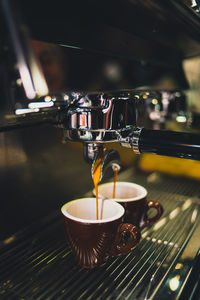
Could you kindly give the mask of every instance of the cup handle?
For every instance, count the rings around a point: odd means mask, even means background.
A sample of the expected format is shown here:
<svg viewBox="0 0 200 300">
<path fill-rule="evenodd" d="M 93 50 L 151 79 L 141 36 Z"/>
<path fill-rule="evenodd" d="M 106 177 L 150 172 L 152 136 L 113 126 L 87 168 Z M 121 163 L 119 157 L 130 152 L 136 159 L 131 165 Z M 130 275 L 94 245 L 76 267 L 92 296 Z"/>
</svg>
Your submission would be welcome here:
<svg viewBox="0 0 200 300">
<path fill-rule="evenodd" d="M 152 208 L 155 208 L 157 210 L 157 214 L 153 217 L 151 218 L 147 218 L 143 225 L 141 229 L 142 229 L 147 226 L 149 226 L 153 224 L 158 220 L 159 220 L 163 213 L 163 209 L 162 205 L 159 202 L 151 200 L 147 202 L 148 207 L 147 211 Z"/>
<path fill-rule="evenodd" d="M 113 256 L 119 256 L 128 252 L 133 248 L 136 246 L 140 239 L 141 235 L 139 229 L 135 226 L 131 224 L 126 223 L 122 223 L 118 228 L 118 230 L 115 241 L 111 249 L 111 250 L 110 254 Z M 121 243 L 123 236 L 126 232 L 128 232 L 131 234 L 132 238 L 132 240 L 127 244 L 126 245 L 122 244 Z"/>
</svg>

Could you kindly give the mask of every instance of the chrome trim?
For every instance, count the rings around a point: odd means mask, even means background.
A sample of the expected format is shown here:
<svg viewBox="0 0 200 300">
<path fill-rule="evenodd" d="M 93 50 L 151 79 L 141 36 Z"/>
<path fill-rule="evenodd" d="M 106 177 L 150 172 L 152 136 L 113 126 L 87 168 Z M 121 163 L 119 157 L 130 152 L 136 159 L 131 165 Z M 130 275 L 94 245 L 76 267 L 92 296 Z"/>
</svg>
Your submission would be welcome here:
<svg viewBox="0 0 200 300">
<path fill-rule="evenodd" d="M 139 128 L 139 127 L 135 129 L 132 134 L 132 137 L 130 138 L 131 146 L 136 154 L 140 154 L 139 145 L 139 140 L 142 129 L 143 128 Z"/>
<path fill-rule="evenodd" d="M 125 136 L 118 135 L 118 140 L 123 147 L 132 148 L 133 150 L 136 154 L 140 154 L 139 145 L 139 140 L 141 132 L 143 128 L 137 127 L 138 128 L 134 128 L 128 132 L 128 135 L 124 137 Z"/>
<path fill-rule="evenodd" d="M 81 94 L 77 97 L 72 100 L 72 104 L 69 106 L 64 117 L 64 128 L 72 130 L 73 129 L 79 130 L 92 131 L 96 130 L 99 131 L 104 130 L 108 131 L 124 129 L 131 126 L 136 126 L 137 112 L 137 92 L 123 91 L 116 93 L 105 93 L 89 94 L 83 95 Z"/>
</svg>

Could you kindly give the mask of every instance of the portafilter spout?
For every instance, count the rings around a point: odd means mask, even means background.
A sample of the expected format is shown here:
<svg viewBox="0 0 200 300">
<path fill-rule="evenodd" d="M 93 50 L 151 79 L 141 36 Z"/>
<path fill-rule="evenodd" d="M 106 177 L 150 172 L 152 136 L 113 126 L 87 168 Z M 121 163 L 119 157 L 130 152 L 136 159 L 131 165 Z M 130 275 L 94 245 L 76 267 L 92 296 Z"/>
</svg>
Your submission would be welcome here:
<svg viewBox="0 0 200 300">
<path fill-rule="evenodd" d="M 100 166 L 100 177 L 99 181 L 100 183 L 106 171 L 109 167 L 112 167 L 113 171 L 117 171 L 117 173 L 120 169 L 120 157 L 119 153 L 115 150 L 106 150 L 105 148 L 100 152 L 99 152 L 96 158 L 93 162 L 91 170 L 92 179 L 93 177 L 95 172 Z"/>
<path fill-rule="evenodd" d="M 84 157 L 85 161 L 89 163 L 93 163 L 97 157 L 98 157 L 100 153 L 103 153 L 104 145 L 101 143 L 83 143 L 83 149 Z"/>
</svg>

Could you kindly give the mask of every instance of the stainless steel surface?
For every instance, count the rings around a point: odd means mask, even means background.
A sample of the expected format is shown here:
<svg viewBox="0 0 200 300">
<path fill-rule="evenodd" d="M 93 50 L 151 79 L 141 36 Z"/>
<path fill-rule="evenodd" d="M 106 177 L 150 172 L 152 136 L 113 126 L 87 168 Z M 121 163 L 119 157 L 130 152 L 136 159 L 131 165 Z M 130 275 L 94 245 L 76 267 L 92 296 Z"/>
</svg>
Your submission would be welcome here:
<svg viewBox="0 0 200 300">
<path fill-rule="evenodd" d="M 131 135 L 131 146 L 137 153 L 141 152 L 140 141 L 140 129 L 136 129 L 137 123 L 137 103 L 141 97 L 147 96 L 151 99 L 151 93 L 145 93 L 135 90 L 125 90 L 112 92 L 103 93 L 73 92 L 63 93 L 63 87 L 67 92 L 67 89 L 63 84 L 58 93 L 58 98 L 51 95 L 53 90 L 49 88 L 50 95 L 44 98 L 44 102 L 41 101 L 28 103 L 28 110 L 37 108 L 36 117 L 32 117 L 32 114 L 24 114 L 24 118 L 14 118 L 8 115 L 4 116 L 1 130 L 7 130 L 13 128 L 18 128 L 25 125 L 32 125 L 40 123 L 40 117 L 42 123 L 46 121 L 63 128 L 65 132 L 65 137 L 74 141 L 78 141 L 90 143 L 103 143 L 120 141 Z M 4 87 L 4 91 L 6 95 L 12 92 L 12 100 L 15 101 L 16 85 L 20 85 L 19 81 L 21 80 L 26 96 L 25 102 L 29 99 L 35 99 L 37 95 L 47 95 L 48 90 L 37 92 L 36 83 L 38 84 L 38 89 L 47 88 L 46 81 L 43 77 L 43 73 L 38 66 L 33 54 L 34 44 L 20 31 L 24 24 L 20 18 L 18 19 L 11 2 L 2 0 L 2 12 L 5 18 L 12 44 L 11 46 L 4 36 L 3 40 L 4 48 L 4 53 L 6 46 L 12 53 L 12 45 L 15 51 L 15 59 L 20 76 L 21 77 L 17 79 L 9 74 L 13 72 L 14 65 L 14 61 L 7 67 L 5 63 L 1 63 L 8 75 L 9 79 Z M 164 117 L 163 110 L 166 115 L 167 106 L 164 102 L 164 110 L 160 109 L 160 120 Z M 27 108 L 16 108 L 15 113 L 27 112 Z M 159 111 L 158 106 L 155 102 L 159 100 L 153 98 L 157 114 Z M 183 157 L 197 158 L 193 157 L 190 153 Z M 36 41 L 36 47 L 35 52 L 37 52 L 39 46 Z M 151 152 L 159 154 L 160 153 L 151 149 Z M 54 107 L 48 110 L 49 104 Z M 8 127 L 4 124 L 8 119 Z M 52 101 L 46 101 L 49 96 Z M 62 73 L 61 72 L 57 66 L 58 73 Z M 21 102 L 14 104 L 20 106 Z M 27 122 L 24 120 L 27 115 Z M 90 147 L 90 154 L 93 152 Z M 9 96 L 6 101 L 10 101 Z M 182 152 L 178 156 L 182 157 Z"/>
<path fill-rule="evenodd" d="M 1 117 L 0 124 L 0 132 L 4 132 L 9 131 L 16 129 L 20 129 L 28 127 L 41 125 L 44 124 L 49 124 L 54 125 L 52 124 L 56 123 L 57 117 L 59 113 L 59 109 L 57 108 L 49 109 L 47 108 L 42 111 L 27 113 L 23 112 L 23 113 L 19 115 L 13 114 L 7 114 Z"/>
<path fill-rule="evenodd" d="M 52 97 L 52 101 L 45 103 L 56 107 L 57 113 L 52 120 L 52 115 L 56 110 L 46 110 L 45 105 L 39 98 L 39 103 L 28 103 L 28 108 L 37 107 L 36 118 L 31 118 L 31 124 L 38 124 L 37 117 L 41 117 L 42 121 L 50 119 L 52 122 L 65 130 L 65 137 L 74 141 L 93 143 L 115 142 L 132 135 L 131 146 L 137 153 L 141 152 L 139 132 L 137 128 L 137 103 L 142 96 L 151 99 L 154 106 L 150 114 L 156 116 L 157 125 L 165 122 L 167 115 L 167 102 L 170 98 L 170 94 L 176 94 L 179 84 L 169 84 L 165 91 L 163 85 L 157 85 L 155 94 L 159 99 L 152 99 L 153 92 L 148 92 L 150 86 L 153 91 L 153 86 L 149 76 L 144 84 L 144 74 L 140 75 L 142 79 L 137 83 L 138 90 L 119 90 L 123 76 L 118 59 L 105 70 L 105 74 L 114 85 L 94 84 L 91 91 L 99 90 L 95 93 L 88 93 L 89 87 L 85 88 L 86 92 L 69 92 L 69 86 L 65 78 L 65 73 L 61 67 L 66 61 L 61 59 L 58 64 L 54 65 L 53 72 L 46 64 L 46 70 L 43 56 L 43 72 L 38 64 L 43 50 L 52 47 L 30 40 L 29 32 L 24 29 L 28 25 L 19 15 L 27 7 L 16 2 L 16 7 L 20 13 L 15 13 L 14 1 L 7 1 L 1 0 L 2 24 L 5 32 L 2 33 L 2 44 L 1 49 L 9 63 L 8 65 L 2 60 L 1 65 L 9 80 L 4 81 L 4 92 L 7 96 L 7 103 L 11 99 L 15 107 L 20 106 L 29 99 L 34 99 L 38 96 Z M 148 42 L 153 41 L 153 48 L 160 49 L 164 47 L 168 54 L 169 49 L 174 53 L 170 57 L 171 63 L 166 72 L 182 82 L 181 86 L 188 87 L 183 73 L 182 64 L 184 50 L 179 43 L 171 49 L 171 45 L 177 40 L 177 35 L 182 41 L 183 33 L 194 42 L 198 44 L 197 34 L 200 28 L 199 17 L 183 3 L 178 4 L 171 0 L 170 4 L 166 2 L 158 6 L 152 1 L 147 5 L 140 0 L 138 7 L 133 3 L 126 4 L 116 3 L 116 8 L 124 8 L 124 12 L 128 15 L 127 4 L 132 9 L 143 15 L 143 24 L 147 29 L 153 20 L 164 26 L 163 36 L 159 34 L 159 38 L 152 39 L 150 32 L 155 34 L 155 28 L 150 30 L 146 37 Z M 152 54 L 145 59 L 141 52 L 145 48 L 143 43 L 143 47 L 139 47 L 141 53 L 126 59 L 134 61 L 136 65 L 146 65 L 147 63 L 151 66 L 146 73 L 150 74 L 152 70 L 160 76 L 159 66 L 166 68 L 166 59 L 159 58 L 160 51 L 156 51 L 157 61 Z M 138 33 L 133 33 L 131 24 L 126 24 L 126 30 L 118 21 L 117 23 L 121 31 L 129 34 L 131 41 L 137 34 L 138 40 L 134 47 L 139 44 L 139 36 L 144 34 L 143 26 L 134 26 L 139 29 Z M 182 18 L 172 18 L 173 24 L 176 24 L 176 34 L 170 29 L 169 22 L 164 21 L 166 17 L 165 10 L 179 13 Z M 12 118 L 13 123 L 6 126 L 3 121 L 2 130 L 19 127 L 20 118 Z M 116 30 L 116 24 L 112 17 L 108 26 L 108 17 L 100 19 L 109 32 L 111 24 Z M 17 93 L 17 86 L 23 85 L 26 96 Z M 57 88 L 47 88 L 48 83 L 55 83 L 57 77 L 59 78 Z M 83 45 L 78 50 L 84 50 L 84 57 L 90 47 Z M 63 95 L 61 102 L 51 96 L 55 93 L 59 96 Z M 112 15 L 112 1 L 107 4 L 111 17 Z M 130 74 L 128 86 L 133 82 L 132 72 L 125 72 Z M 105 92 L 111 85 L 115 92 Z M 188 152 L 184 157 L 197 158 Z M 180 24 L 185 26 L 185 32 L 180 31 Z M 86 1 L 83 8 L 86 9 L 91 4 Z M 42 118 L 48 111 L 51 118 Z M 62 46 L 74 46 L 73 42 L 67 45 L 63 42 Z M 73 3 L 69 2 L 69 10 L 73 8 Z M 103 54 L 101 48 L 98 53 L 106 56 L 109 53 Z M 146 93 L 139 90 L 146 86 Z M 56 52 L 52 51 L 53 58 L 57 57 Z M 56 76 L 50 77 L 56 69 Z M 15 113 L 20 110 L 25 108 L 16 108 Z M 142 19 L 136 18 L 139 25 Z M 21 78 L 15 77 L 18 71 Z M 149 149 L 155 154 L 160 152 Z M 99 24 L 99 19 L 97 18 L 95 25 Z M 11 39 L 7 40 L 6 32 Z M 82 30 L 78 24 L 78 32 Z M 55 11 L 61 11 L 59 6 Z M 12 56 L 5 55 L 6 51 Z M 45 79 L 44 73 L 50 80 Z M 159 94 L 164 100 L 160 101 Z M 24 18 L 29 21 L 25 13 Z M 111 57 L 115 52 L 110 52 Z M 154 16 L 154 10 L 158 13 Z M 182 152 L 178 156 L 183 157 Z M 140 73 L 137 72 L 137 79 Z M 98 9 L 102 9 L 101 4 Z M 186 117 L 181 115 L 176 117 Z"/>
<path fill-rule="evenodd" d="M 60 214 L 48 217 L 35 225 L 9 237 L 0 243 L 0 295 L 2 300 L 27 299 L 88 299 L 142 299 L 165 299 L 169 300 L 180 299 L 192 271 L 197 253 L 200 246 L 199 238 L 197 238 L 200 226 L 200 213 L 199 198 L 200 192 L 199 183 L 187 180 L 171 178 L 154 173 L 148 176 L 133 174 L 132 170 L 128 170 L 121 174 L 120 180 L 128 180 L 144 185 L 149 191 L 148 198 L 162 202 L 164 209 L 164 215 L 157 224 L 142 232 L 142 239 L 138 246 L 128 255 L 110 259 L 103 267 L 93 270 L 85 270 L 76 265 L 72 256 L 71 251 L 67 245 L 62 225 Z"/>
<path fill-rule="evenodd" d="M 139 147 L 139 143 L 140 135 L 142 130 L 143 129 L 138 127 L 136 128 L 130 132 L 130 134 L 125 137 L 123 137 L 119 135 L 119 139 L 118 140 L 122 146 L 129 148 L 132 148 L 135 153 L 138 154 L 140 153 Z"/>
<path fill-rule="evenodd" d="M 91 163 L 95 160 L 99 153 L 101 153 L 103 151 L 103 147 L 104 147 L 102 143 L 84 143 L 83 146 L 84 158 L 87 162 Z"/>
<path fill-rule="evenodd" d="M 130 129 L 136 125 L 136 105 L 139 98 L 137 91 L 121 91 L 117 92 L 109 93 L 80 94 L 77 96 L 71 98 L 71 103 L 62 122 L 68 138 L 75 140 L 86 142 L 102 142 L 117 141 L 117 132 Z"/>
<path fill-rule="evenodd" d="M 138 104 L 141 99 L 149 99 L 156 107 L 158 104 L 158 100 L 152 96 L 160 97 L 160 93 L 135 90 L 122 91 L 103 93 L 87 93 L 73 92 L 53 97 L 47 96 L 52 100 L 48 102 L 45 96 L 44 102 L 32 102 L 31 105 L 38 108 L 38 112 L 29 114 L 26 121 L 26 114 L 21 117 L 16 118 L 8 117 L 11 122 L 7 126 L 2 126 L 2 130 L 6 130 L 31 124 L 32 125 L 42 122 L 49 122 L 54 125 L 56 125 L 64 130 L 64 138 L 85 143 L 87 143 L 84 147 L 84 152 L 86 159 L 94 157 L 98 149 L 103 147 L 95 145 L 102 143 L 118 142 L 122 145 L 132 149 L 138 154 L 144 152 L 200 160 L 199 149 L 199 135 L 195 134 L 170 131 L 154 131 L 143 129 L 137 127 L 138 119 Z M 178 118 L 187 120 L 184 110 L 184 102 L 180 105 L 180 100 L 174 104 L 170 101 L 171 93 L 163 92 L 162 110 L 160 108 L 160 115 L 161 123 L 166 121 L 169 113 L 168 110 Z M 178 96 L 171 99 L 179 98 L 184 94 L 172 92 Z M 44 107 L 50 103 L 52 108 Z M 90 146 L 93 142 L 95 146 Z"/>
</svg>

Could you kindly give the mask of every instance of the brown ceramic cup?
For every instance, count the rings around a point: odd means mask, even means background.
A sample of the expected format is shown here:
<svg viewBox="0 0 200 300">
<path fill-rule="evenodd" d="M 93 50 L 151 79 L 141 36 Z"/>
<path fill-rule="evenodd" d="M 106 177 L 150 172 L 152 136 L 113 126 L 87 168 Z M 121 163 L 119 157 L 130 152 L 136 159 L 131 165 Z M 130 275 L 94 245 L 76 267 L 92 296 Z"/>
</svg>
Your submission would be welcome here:
<svg viewBox="0 0 200 300">
<path fill-rule="evenodd" d="M 103 265 L 109 256 L 118 256 L 128 252 L 140 241 L 140 232 L 137 227 L 131 224 L 127 224 L 121 223 L 125 212 L 123 207 L 115 201 L 107 200 L 102 200 L 102 218 L 99 220 L 96 219 L 96 198 L 83 198 L 69 202 L 62 206 L 61 211 L 63 216 L 66 235 L 77 263 L 85 268 L 92 268 Z M 124 236 L 128 232 L 132 238 L 125 244 L 125 240 Z"/>
<path fill-rule="evenodd" d="M 163 207 L 159 202 L 151 200 L 147 201 L 147 190 L 143 186 L 129 182 L 116 182 L 116 190 L 115 197 L 113 200 L 113 182 L 107 183 L 99 185 L 98 190 L 99 197 L 103 199 L 111 199 L 124 206 L 125 210 L 124 222 L 129 222 L 137 227 L 141 230 L 146 227 L 150 226 L 160 219 L 163 212 Z M 155 216 L 151 217 L 152 218 L 148 217 L 148 213 L 150 209 L 154 209 L 157 211 Z M 95 195 L 95 190 L 93 190 L 93 194 Z"/>
</svg>

